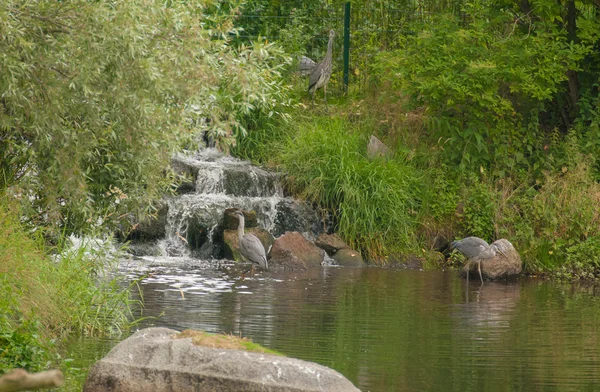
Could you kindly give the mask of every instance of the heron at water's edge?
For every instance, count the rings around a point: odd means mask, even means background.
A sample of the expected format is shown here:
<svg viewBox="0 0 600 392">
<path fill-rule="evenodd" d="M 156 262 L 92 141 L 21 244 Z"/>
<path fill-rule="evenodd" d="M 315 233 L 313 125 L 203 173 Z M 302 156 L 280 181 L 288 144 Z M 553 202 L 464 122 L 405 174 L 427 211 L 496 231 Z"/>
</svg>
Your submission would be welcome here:
<svg viewBox="0 0 600 392">
<path fill-rule="evenodd" d="M 251 262 L 253 270 L 256 264 L 257 265 L 266 270 L 268 270 L 268 263 L 266 253 L 264 247 L 259 239 L 254 235 L 249 233 L 245 235 L 244 229 L 245 225 L 245 221 L 243 213 L 240 209 L 231 214 L 239 220 L 238 231 L 238 241 L 240 253 L 243 258 Z"/>
<path fill-rule="evenodd" d="M 456 249 L 467 257 L 469 263 L 474 262 L 478 262 L 478 270 L 482 285 L 484 283 L 481 270 L 481 261 L 495 257 L 497 252 L 497 248 L 494 244 L 490 245 L 484 240 L 478 237 L 471 236 L 458 241 L 452 242 L 451 249 Z M 467 283 L 469 274 L 467 273 Z"/>
</svg>

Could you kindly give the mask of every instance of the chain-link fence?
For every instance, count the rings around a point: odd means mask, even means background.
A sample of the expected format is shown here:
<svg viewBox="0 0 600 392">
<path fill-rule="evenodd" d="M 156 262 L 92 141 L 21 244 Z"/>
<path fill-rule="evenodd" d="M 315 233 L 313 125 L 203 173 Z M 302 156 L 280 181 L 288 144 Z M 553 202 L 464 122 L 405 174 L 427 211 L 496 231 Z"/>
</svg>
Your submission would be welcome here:
<svg viewBox="0 0 600 392">
<path fill-rule="evenodd" d="M 243 41 L 254 40 L 261 37 L 270 41 L 276 41 L 289 52 L 297 56 L 305 55 L 318 62 L 325 56 L 329 29 L 336 30 L 336 39 L 334 45 L 334 69 L 329 89 L 342 91 L 345 82 L 360 88 L 367 81 L 370 63 L 375 55 L 382 50 L 394 50 L 398 45 L 400 35 L 415 34 L 412 22 L 427 19 L 432 15 L 442 10 L 459 14 L 463 0 L 406 0 L 395 1 L 385 0 L 345 2 L 341 1 L 305 1 L 249 0 L 238 17 L 236 24 L 243 29 L 238 39 Z M 345 50 L 348 55 L 348 62 L 345 68 L 344 55 Z M 344 40 L 345 23 L 348 31 Z"/>
</svg>

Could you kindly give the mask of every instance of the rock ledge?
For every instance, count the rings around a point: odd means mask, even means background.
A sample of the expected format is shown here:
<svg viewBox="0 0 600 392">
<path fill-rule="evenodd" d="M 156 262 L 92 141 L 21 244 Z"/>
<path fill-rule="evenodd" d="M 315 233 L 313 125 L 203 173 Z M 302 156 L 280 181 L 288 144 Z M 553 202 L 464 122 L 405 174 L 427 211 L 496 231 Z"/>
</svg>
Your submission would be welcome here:
<svg viewBox="0 0 600 392">
<path fill-rule="evenodd" d="M 173 339 L 177 331 L 165 328 L 148 328 L 137 332 L 117 345 L 102 359 L 91 368 L 84 386 L 84 392 L 139 392 L 152 391 L 157 392 L 226 391 L 269 392 L 302 392 L 317 391 L 346 392 L 359 391 L 351 382 L 334 370 L 317 364 L 296 359 L 266 354 L 254 353 L 244 351 L 202 347 L 194 345 L 189 338 Z"/>
</svg>

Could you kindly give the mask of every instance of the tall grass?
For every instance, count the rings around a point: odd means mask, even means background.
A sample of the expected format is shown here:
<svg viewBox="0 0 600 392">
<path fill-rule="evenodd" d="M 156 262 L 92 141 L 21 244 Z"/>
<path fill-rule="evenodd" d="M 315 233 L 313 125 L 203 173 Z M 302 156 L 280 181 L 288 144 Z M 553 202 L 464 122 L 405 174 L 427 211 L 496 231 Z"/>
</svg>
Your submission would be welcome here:
<svg viewBox="0 0 600 392">
<path fill-rule="evenodd" d="M 101 273 L 106 266 L 104 260 L 97 257 L 97 253 L 82 248 L 76 251 L 64 253 L 60 258 L 50 258 L 51 249 L 46 248 L 41 236 L 30 233 L 21 224 L 19 210 L 6 196 L 0 195 L 0 282 L 0 371 L 15 367 L 23 367 L 30 370 L 37 370 L 56 357 L 57 347 L 52 342 L 59 341 L 70 333 L 99 335 L 118 332 L 130 324 L 129 291 L 121 288 L 112 279 L 102 278 Z"/>
<path fill-rule="evenodd" d="M 297 194 L 333 213 L 339 234 L 348 241 L 351 246 L 362 251 L 364 256 L 374 261 L 380 260 L 391 253 L 404 252 L 415 247 L 415 230 L 420 190 L 417 171 L 401 156 L 386 159 L 382 158 L 371 160 L 365 155 L 370 130 L 359 131 L 345 118 L 318 116 L 313 119 L 304 118 L 294 124 L 294 130 L 283 144 L 278 152 L 281 166 L 288 176 L 288 185 Z"/>
<path fill-rule="evenodd" d="M 600 237 L 600 183 L 595 181 L 592 166 L 582 157 L 577 161 L 560 171 L 546 173 L 544 181 L 537 186 L 522 186 L 507 182 L 498 188 L 501 197 L 497 216 L 498 236 L 508 238 L 517 243 L 524 259 L 526 270 L 531 273 L 556 273 L 578 277 L 588 277 L 599 274 L 600 247 L 597 242 Z M 595 253 L 595 257 L 588 257 L 591 253 Z"/>
</svg>

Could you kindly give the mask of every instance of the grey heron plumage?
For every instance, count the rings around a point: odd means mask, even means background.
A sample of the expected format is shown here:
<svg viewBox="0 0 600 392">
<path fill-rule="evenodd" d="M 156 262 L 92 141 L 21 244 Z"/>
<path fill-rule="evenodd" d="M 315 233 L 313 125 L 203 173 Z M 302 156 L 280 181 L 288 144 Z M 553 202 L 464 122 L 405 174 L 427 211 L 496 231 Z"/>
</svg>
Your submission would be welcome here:
<svg viewBox="0 0 600 392">
<path fill-rule="evenodd" d="M 457 250 L 466 256 L 470 262 L 478 262 L 478 269 L 482 285 L 483 281 L 481 270 L 481 261 L 496 256 L 497 250 L 495 245 L 490 245 L 484 240 L 480 238 L 471 236 L 473 237 L 468 237 L 461 240 L 452 242 L 451 247 L 452 248 Z M 468 273 L 467 278 L 468 280 Z"/>
<path fill-rule="evenodd" d="M 303 55 L 298 58 L 298 71 L 301 76 L 308 76 L 316 66 L 317 64 L 316 62 L 311 59 Z"/>
<path fill-rule="evenodd" d="M 232 214 L 239 220 L 238 231 L 238 240 L 240 253 L 246 260 L 251 262 L 254 268 L 255 263 L 267 271 L 268 268 L 268 263 L 264 246 L 258 238 L 252 234 L 245 234 L 244 230 L 245 224 L 245 220 L 242 211 L 238 210 Z"/>
<path fill-rule="evenodd" d="M 312 97 L 312 103 L 314 106 L 314 97 L 317 89 L 322 87 L 324 92 L 324 100 L 327 105 L 326 96 L 326 86 L 331 76 L 332 70 L 332 54 L 333 42 L 335 34 L 334 30 L 330 30 L 327 51 L 325 56 L 322 61 L 317 64 L 312 70 L 309 77 L 309 84 L 308 91 Z"/>
</svg>

